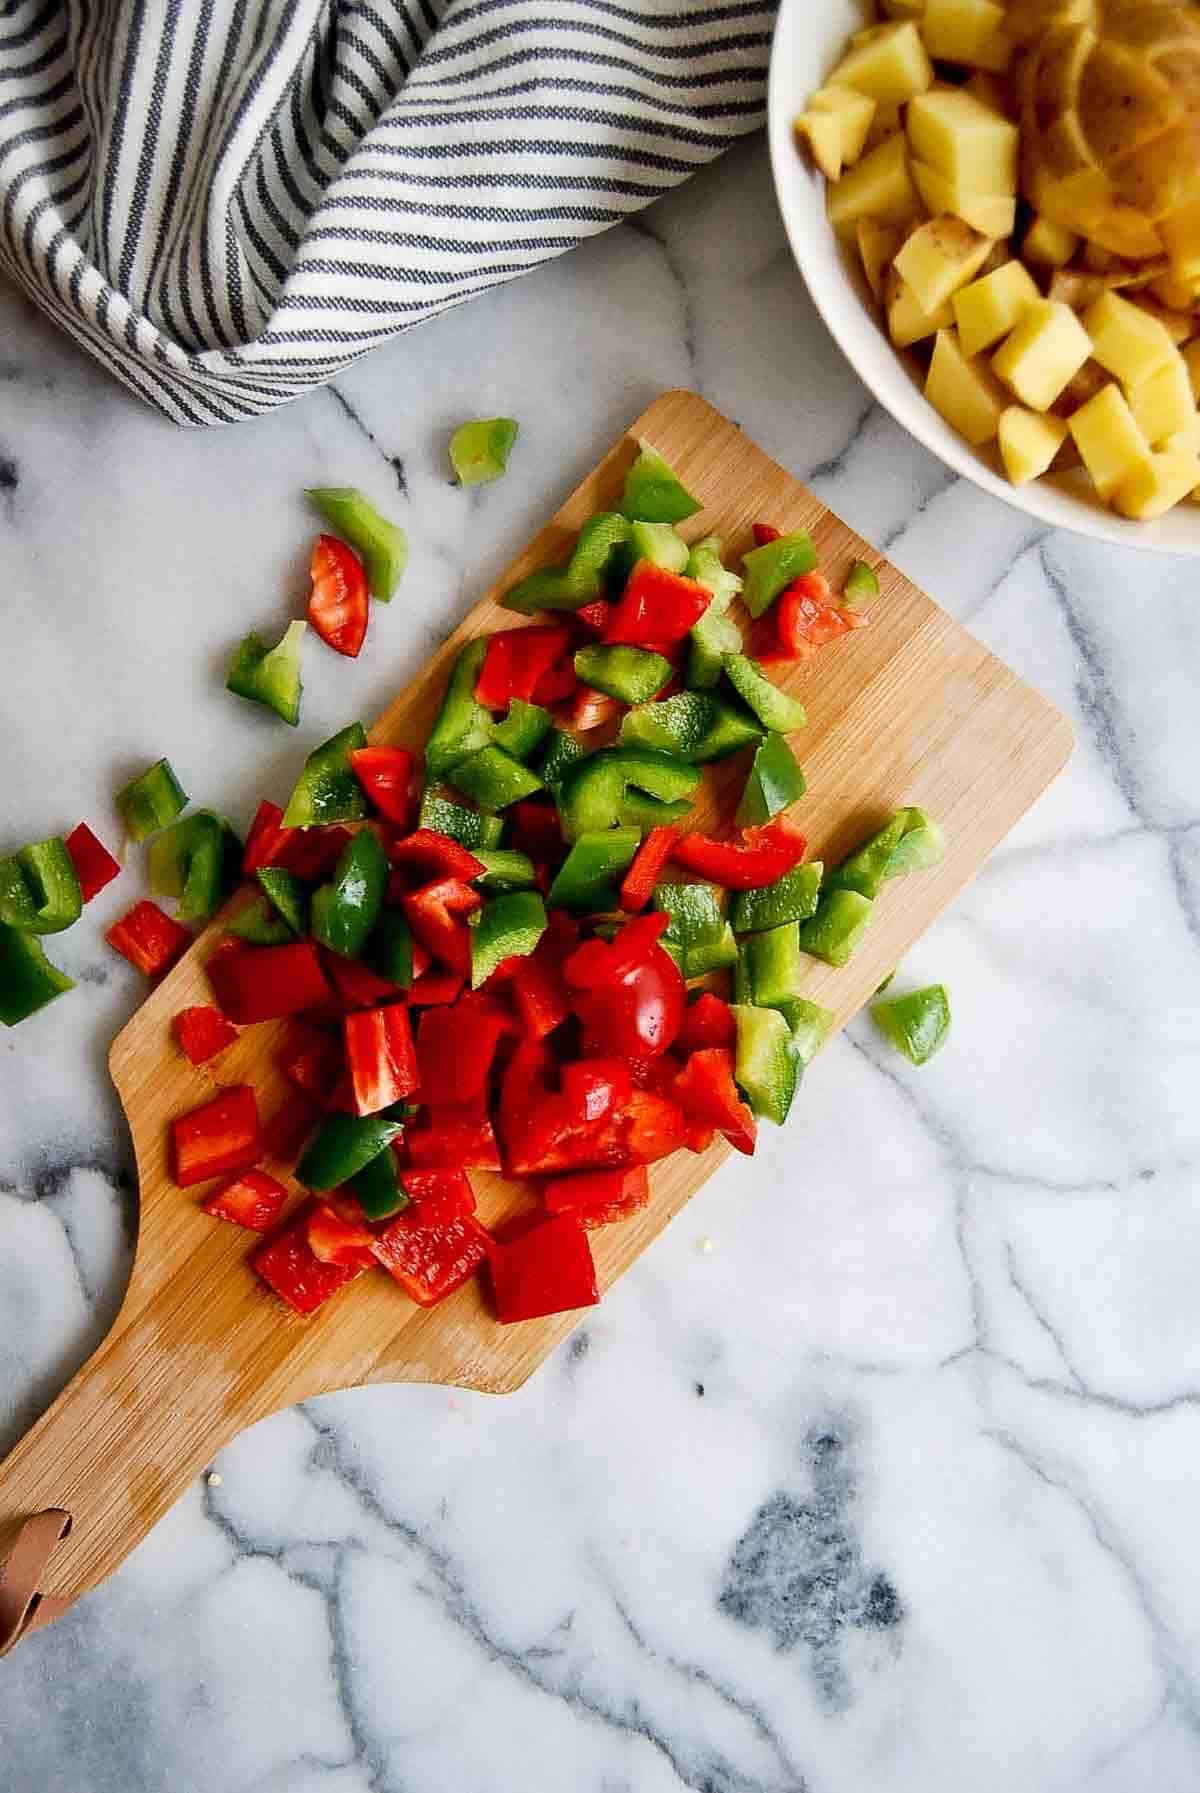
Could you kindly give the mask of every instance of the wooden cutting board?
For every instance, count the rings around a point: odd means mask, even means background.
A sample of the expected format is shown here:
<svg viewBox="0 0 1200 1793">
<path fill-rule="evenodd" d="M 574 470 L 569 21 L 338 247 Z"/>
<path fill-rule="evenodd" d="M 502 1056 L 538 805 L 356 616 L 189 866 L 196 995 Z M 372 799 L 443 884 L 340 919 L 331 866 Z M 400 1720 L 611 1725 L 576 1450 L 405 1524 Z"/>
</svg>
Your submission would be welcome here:
<svg viewBox="0 0 1200 1793">
<path fill-rule="evenodd" d="M 136 1261 L 123 1307 L 105 1343 L 0 1467 L 0 1548 L 24 1518 L 52 1505 L 70 1510 L 75 1524 L 42 1577 L 43 1591 L 70 1598 L 112 1572 L 228 1439 L 275 1410 L 325 1391 L 382 1381 L 442 1382 L 500 1393 L 516 1389 L 576 1324 L 573 1314 L 503 1328 L 493 1320 L 477 1282 L 429 1312 L 415 1307 L 385 1274 L 363 1276 L 309 1322 L 293 1317 L 248 1270 L 249 1235 L 202 1215 L 197 1192 L 175 1188 L 165 1158 L 169 1120 L 211 1096 L 215 1084 L 253 1083 L 268 1122 L 290 1093 L 273 1060 L 283 1023 L 248 1029 L 212 1074 L 191 1067 L 173 1043 L 172 1018 L 182 1007 L 211 999 L 204 966 L 222 935 L 217 922 L 157 988 L 114 1042 L 110 1068 L 131 1127 L 139 1177 L 140 1226 Z M 1065 764 L 1073 741 L 1065 720 L 699 396 L 678 390 L 661 396 L 636 422 L 371 731 L 374 742 L 422 746 L 452 661 L 468 637 L 521 621 L 498 607 L 499 596 L 532 568 L 559 561 L 587 515 L 616 501 L 640 436 L 653 442 L 707 507 L 688 533 L 720 532 L 735 565 L 756 519 L 810 530 L 835 589 L 855 557 L 877 567 L 881 590 L 871 623 L 780 680 L 803 698 L 810 721 L 798 744 L 810 788 L 800 808 L 813 856 L 835 862 L 899 804 L 922 804 L 942 821 L 949 845 L 941 867 L 886 886 L 857 957 L 841 972 L 813 961 L 805 993 L 834 1010 L 839 1027 L 854 1014 Z M 681 1153 L 654 1169 L 652 1205 L 635 1219 L 592 1235 L 602 1287 L 614 1283 L 720 1164 L 728 1149 L 720 1142 L 702 1157 Z M 494 1176 L 474 1176 L 482 1218 L 489 1223 L 531 1200 L 528 1191 Z M 700 823 L 731 812 L 744 765 L 716 768 L 698 807 Z M 798 1151 L 805 1135 L 802 1094 L 787 1126 Z M 295 1148 L 265 1167 L 287 1178 Z"/>
</svg>

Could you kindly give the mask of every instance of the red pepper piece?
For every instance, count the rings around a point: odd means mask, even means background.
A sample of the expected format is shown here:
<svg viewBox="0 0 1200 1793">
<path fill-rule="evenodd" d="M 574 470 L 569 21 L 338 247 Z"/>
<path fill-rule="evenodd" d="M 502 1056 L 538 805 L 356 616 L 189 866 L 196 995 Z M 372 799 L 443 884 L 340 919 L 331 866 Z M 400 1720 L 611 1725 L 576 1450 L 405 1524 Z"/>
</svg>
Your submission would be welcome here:
<svg viewBox="0 0 1200 1793">
<path fill-rule="evenodd" d="M 712 1145 L 716 1136 L 716 1129 L 710 1125 L 696 1121 L 685 1115 L 685 1148 L 696 1154 L 704 1154 Z"/>
<path fill-rule="evenodd" d="M 630 575 L 604 635 L 605 642 L 650 646 L 662 652 L 662 644 L 681 641 L 704 613 L 711 599 L 711 591 L 696 581 L 644 560 L 637 563 Z"/>
<path fill-rule="evenodd" d="M 541 1039 L 563 1023 L 571 1013 L 568 995 L 556 958 L 550 951 L 542 952 L 547 940 L 545 935 L 533 954 L 520 960 L 512 980 L 513 1003 L 525 1035 L 533 1040 Z"/>
<path fill-rule="evenodd" d="M 380 977 L 360 960 L 345 959 L 340 955 L 321 948 L 320 959 L 324 972 L 334 987 L 342 1009 L 348 1011 L 376 1007 L 404 998 L 404 988 Z"/>
<path fill-rule="evenodd" d="M 417 1041 L 417 1060 L 422 1101 L 435 1106 L 467 1101 L 485 1087 L 501 1037 L 509 1028 L 508 1018 L 495 1001 L 479 992 L 466 992 L 453 1006 L 428 1009 L 421 1018 Z"/>
<path fill-rule="evenodd" d="M 619 715 L 624 707 L 620 701 L 581 683 L 577 688 L 570 717 L 571 725 L 576 732 L 588 732 L 606 725 Z"/>
<path fill-rule="evenodd" d="M 573 657 L 569 654 L 544 671 L 534 688 L 532 701 L 546 708 L 573 697 L 579 683 L 574 668 Z"/>
<path fill-rule="evenodd" d="M 242 867 L 245 874 L 252 877 L 258 869 L 279 864 L 278 856 L 285 838 L 297 831 L 282 829 L 282 808 L 266 800 L 261 800 L 247 836 L 243 853 Z"/>
<path fill-rule="evenodd" d="M 636 1058 L 627 1061 L 632 1082 L 638 1089 L 654 1091 L 661 1094 L 670 1095 L 682 1063 L 669 1052 L 653 1057 Z"/>
<path fill-rule="evenodd" d="M 83 903 L 90 902 L 96 894 L 119 875 L 121 868 L 120 864 L 86 824 L 81 822 L 67 836 L 65 844 L 79 881 Z"/>
<path fill-rule="evenodd" d="M 393 1005 L 347 1015 L 344 1024 L 345 1051 L 354 1099 L 354 1112 L 360 1116 L 374 1114 L 411 1095 L 418 1088 L 417 1061 L 408 1012 L 403 1005 Z"/>
<path fill-rule="evenodd" d="M 734 1079 L 734 1055 L 730 1049 L 714 1047 L 693 1052 L 674 1083 L 674 1097 L 689 1118 L 703 1127 L 714 1127 L 740 1152 L 750 1155 L 755 1150 L 756 1124 L 752 1111 L 740 1098 Z"/>
<path fill-rule="evenodd" d="M 376 1262 L 373 1250 L 374 1236 L 366 1227 L 347 1217 L 346 1209 L 340 1214 L 327 1204 L 317 1200 L 307 1210 L 305 1216 L 305 1232 L 309 1249 L 323 1263 L 343 1266 L 359 1271 L 374 1268 Z"/>
<path fill-rule="evenodd" d="M 452 1217 L 474 1214 L 475 1198 L 469 1181 L 462 1169 L 429 1168 L 425 1169 L 403 1169 L 400 1174 L 400 1184 L 415 1206 L 419 1220 L 427 1226 Z"/>
<path fill-rule="evenodd" d="M 282 830 L 283 840 L 279 856 L 274 862 L 307 882 L 321 882 L 331 874 L 345 847 L 352 838 L 352 831 L 338 823 L 330 826 Z"/>
<path fill-rule="evenodd" d="M 657 942 L 667 918 L 658 913 L 639 917 L 625 924 L 611 943 L 590 940 L 567 958 L 563 968 L 574 1010 L 582 1022 L 588 1051 L 630 1059 L 656 1056 L 671 1046 L 682 1023 L 687 989 L 678 967 Z"/>
<path fill-rule="evenodd" d="M 784 591 L 759 626 L 758 656 L 764 664 L 806 661 L 822 646 L 850 631 L 868 624 L 869 617 L 834 606 L 828 580 L 820 573 L 814 572 L 802 576 Z"/>
<path fill-rule="evenodd" d="M 573 612 L 576 621 L 596 637 L 603 637 L 611 621 L 615 606 L 609 600 L 597 599 Z"/>
<path fill-rule="evenodd" d="M 514 699 L 531 701 L 539 679 L 566 653 L 571 631 L 564 625 L 548 625 L 500 631 L 490 636 L 475 692 L 476 701 L 492 710 L 506 710 Z"/>
<path fill-rule="evenodd" d="M 456 840 L 435 830 L 422 828 L 392 843 L 389 853 L 390 864 L 406 873 L 419 883 L 448 878 L 469 881 L 484 872 L 484 865 Z"/>
<path fill-rule="evenodd" d="M 225 1220 L 251 1231 L 265 1232 L 275 1224 L 288 1199 L 288 1192 L 285 1186 L 264 1172 L 251 1168 L 225 1182 L 202 1203 L 203 1211 L 211 1216 Z"/>
<path fill-rule="evenodd" d="M 441 1219 L 425 1217 L 430 1211 L 419 1202 L 394 1217 L 372 1241 L 376 1258 L 417 1304 L 428 1307 L 437 1304 L 475 1274 L 487 1256 L 488 1236 L 470 1213 Z"/>
<path fill-rule="evenodd" d="M 429 1008 L 453 1002 L 461 992 L 465 981 L 461 973 L 438 967 L 427 971 L 415 979 L 404 1000 L 409 1008 Z"/>
<path fill-rule="evenodd" d="M 712 992 L 706 991 L 687 1005 L 683 1023 L 675 1043 L 676 1050 L 682 1053 L 690 1053 L 712 1047 L 732 1048 L 736 1040 L 736 1022 L 729 1004 Z"/>
<path fill-rule="evenodd" d="M 289 1083 L 319 1104 L 325 1105 L 343 1067 L 344 1057 L 341 1041 L 332 1035 L 315 1031 L 294 1034 L 279 1059 L 279 1066 Z"/>
<path fill-rule="evenodd" d="M 139 970 L 153 978 L 163 972 L 177 960 L 192 942 L 192 935 L 152 901 L 144 900 L 139 902 L 122 918 L 107 931 L 105 937 L 109 944 Z"/>
<path fill-rule="evenodd" d="M 221 1174 L 247 1169 L 255 1164 L 260 1155 L 260 1144 L 257 1105 L 253 1089 L 246 1085 L 230 1087 L 208 1102 L 171 1122 L 171 1138 L 175 1181 L 181 1187 L 187 1187 Z"/>
<path fill-rule="evenodd" d="M 401 828 L 408 828 L 410 813 L 410 789 L 415 760 L 414 755 L 405 748 L 382 746 L 369 746 L 351 750 L 349 754 L 350 764 L 362 789 L 378 813 Z"/>
<path fill-rule="evenodd" d="M 631 1168 L 602 1171 L 579 1172 L 554 1179 L 543 1188 L 542 1200 L 549 1213 L 574 1215 L 587 1231 L 625 1218 L 648 1205 L 650 1193 L 648 1173 L 643 1164 Z"/>
<path fill-rule="evenodd" d="M 624 1142 L 628 1158 L 636 1163 L 651 1163 L 667 1156 L 686 1145 L 686 1125 L 684 1113 L 676 1101 L 654 1091 L 635 1088 L 624 1116 Z"/>
<path fill-rule="evenodd" d="M 404 896 L 403 907 L 413 934 L 440 962 L 464 978 L 469 974 L 471 961 L 470 936 L 465 925 L 465 917 L 480 907 L 482 902 L 480 894 L 459 879 L 444 878 L 424 885 Z"/>
<path fill-rule="evenodd" d="M 180 1047 L 193 1065 L 199 1066 L 209 1061 L 236 1041 L 239 1031 L 219 1010 L 209 1005 L 197 1005 L 180 1011 L 175 1018 L 175 1030 Z"/>
<path fill-rule="evenodd" d="M 298 1091 L 290 1091 L 261 1129 L 261 1157 L 294 1162 L 319 1116 L 319 1110 L 307 1095 Z"/>
<path fill-rule="evenodd" d="M 317 634 L 335 651 L 347 657 L 357 657 L 365 640 L 369 615 L 369 594 L 365 567 L 351 548 L 337 537 L 322 533 L 315 542 L 310 563 L 312 589 L 307 611 L 308 619 Z"/>
<path fill-rule="evenodd" d="M 313 942 L 301 942 L 271 947 L 254 947 L 209 959 L 207 969 L 222 1010 L 239 1025 L 268 1020 L 317 1008 L 330 1001 L 330 989 Z"/>
<path fill-rule="evenodd" d="M 514 955 L 500 961 L 481 987 L 481 992 L 502 1000 L 522 961 L 522 955 Z"/>
<path fill-rule="evenodd" d="M 718 841 L 699 833 L 683 834 L 671 853 L 674 862 L 727 889 L 745 889 L 773 883 L 801 862 L 808 845 L 798 826 L 784 814 L 761 826 L 743 828 L 740 841 Z"/>
<path fill-rule="evenodd" d="M 650 899 L 658 878 L 682 832 L 679 826 L 673 824 L 652 828 L 639 847 L 626 873 L 620 889 L 621 908 L 626 912 L 632 914 L 642 910 Z"/>
<path fill-rule="evenodd" d="M 656 944 L 670 923 L 670 917 L 660 911 L 624 923 L 611 942 L 595 938 L 576 948 L 564 961 L 563 970 L 567 983 L 573 987 L 591 989 L 604 988 L 640 962 Z"/>
<path fill-rule="evenodd" d="M 558 813 L 554 804 L 532 799 L 524 799 L 511 806 L 507 813 L 512 818 L 513 846 L 538 862 L 556 862 L 563 854 L 564 846 Z"/>
<path fill-rule="evenodd" d="M 766 523 L 757 522 L 752 525 L 752 530 L 755 546 L 762 546 L 779 539 L 782 533 L 777 527 Z"/>
<path fill-rule="evenodd" d="M 596 1121 L 629 1102 L 633 1086 L 628 1065 L 621 1060 L 596 1058 L 573 1061 L 563 1066 L 561 1074 L 561 1089 L 572 1119 L 579 1122 Z"/>
<path fill-rule="evenodd" d="M 506 1324 L 593 1305 L 599 1300 L 595 1270 L 585 1231 L 576 1218 L 562 1213 L 524 1232 L 517 1238 L 493 1246 L 488 1256 L 497 1318 Z"/>
<path fill-rule="evenodd" d="M 307 1317 L 362 1272 L 349 1265 L 323 1262 L 310 1248 L 307 1237 L 307 1214 L 302 1215 L 257 1249 L 250 1258 L 251 1267 L 273 1292 L 297 1313 Z"/>
<path fill-rule="evenodd" d="M 487 1091 L 482 1089 L 471 1099 L 458 1103 L 429 1106 L 412 1126 L 407 1129 L 404 1138 L 410 1164 L 416 1168 L 460 1171 L 469 1169 L 500 1170 L 501 1164 L 498 1146 L 489 1111 Z"/>
</svg>

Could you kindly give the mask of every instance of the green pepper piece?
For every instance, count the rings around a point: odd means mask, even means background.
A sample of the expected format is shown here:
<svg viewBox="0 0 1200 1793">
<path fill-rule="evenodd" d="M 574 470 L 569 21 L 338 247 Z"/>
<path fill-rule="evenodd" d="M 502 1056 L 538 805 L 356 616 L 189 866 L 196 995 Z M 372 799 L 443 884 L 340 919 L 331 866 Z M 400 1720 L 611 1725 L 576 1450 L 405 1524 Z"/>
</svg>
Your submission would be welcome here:
<svg viewBox="0 0 1200 1793">
<path fill-rule="evenodd" d="M 388 878 L 387 858 L 379 839 L 371 829 L 363 829 L 355 835 L 339 856 L 332 881 L 319 887 L 313 894 L 311 906 L 311 929 L 313 938 L 339 956 L 351 959 L 359 957 L 382 911 Z"/>
<path fill-rule="evenodd" d="M 242 845 L 227 822 L 210 810 L 201 810 L 180 820 L 156 836 L 148 850 L 149 883 L 153 894 L 179 898 L 178 916 L 181 921 L 202 921 L 211 916 L 238 881 Z"/>
<path fill-rule="evenodd" d="M 769 731 L 784 734 L 800 729 L 806 725 L 807 715 L 802 705 L 774 684 L 757 661 L 740 652 L 724 656 L 724 672 L 739 695 Z"/>
<path fill-rule="evenodd" d="M 907 811 L 901 810 L 894 813 L 885 825 L 831 871 L 826 878 L 826 889 L 850 889 L 871 900 L 877 896 L 887 874 L 888 866 L 905 833 Z"/>
<path fill-rule="evenodd" d="M 796 867 L 771 884 L 738 891 L 733 898 L 732 920 L 735 931 L 740 934 L 764 932 L 794 921 L 806 921 L 816 912 L 823 870 L 822 862 L 814 861 Z"/>
<path fill-rule="evenodd" d="M 735 1054 L 735 1077 L 756 1116 L 781 1125 L 786 1119 L 798 1084 L 799 1068 L 786 1019 L 778 1010 L 735 1003 L 733 1009 L 737 1030 Z"/>
<path fill-rule="evenodd" d="M 945 839 L 941 826 L 922 809 L 912 806 L 900 812 L 905 818 L 905 830 L 884 871 L 885 880 L 915 871 L 929 869 L 940 863 L 945 854 Z"/>
<path fill-rule="evenodd" d="M 615 512 L 598 512 L 589 517 L 582 526 L 565 570 L 565 586 L 574 601 L 572 607 L 578 608 L 602 595 L 610 573 L 630 540 L 631 528 L 627 518 Z"/>
<path fill-rule="evenodd" d="M 810 1064 L 827 1037 L 835 1019 L 832 1011 L 806 998 L 796 996 L 787 998 L 773 1006 L 782 1014 L 790 1030 L 792 1045 L 802 1070 Z"/>
<path fill-rule="evenodd" d="M 703 692 L 681 691 L 662 701 L 647 703 L 632 709 L 623 717 L 618 736 L 621 743 L 652 749 L 690 761 L 712 726 L 715 712 L 714 700 Z"/>
<path fill-rule="evenodd" d="M 839 968 L 849 962 L 869 921 L 873 905 L 871 900 L 852 890 L 832 889 L 821 893 L 815 914 L 800 925 L 799 944 L 803 951 Z"/>
<path fill-rule="evenodd" d="M 552 717 L 544 707 L 519 699 L 513 699 L 504 721 L 493 726 L 492 743 L 522 762 L 527 762 L 539 747 L 552 725 Z"/>
<path fill-rule="evenodd" d="M 859 612 L 867 609 L 879 594 L 878 576 L 868 563 L 856 558 L 850 569 L 843 588 L 841 607 L 852 612 Z"/>
<path fill-rule="evenodd" d="M 448 453 L 460 486 L 470 487 L 490 482 L 503 475 L 506 470 L 510 453 L 518 434 L 519 424 L 509 417 L 466 422 L 453 432 Z"/>
<path fill-rule="evenodd" d="M 450 673 L 442 705 L 426 744 L 425 755 L 427 774 L 432 777 L 440 776 L 459 760 L 487 745 L 492 738 L 493 726 L 490 712 L 476 701 L 475 691 L 488 647 L 488 638 L 480 636 L 467 643 L 458 656 Z"/>
<path fill-rule="evenodd" d="M 623 515 L 632 520 L 675 524 L 700 511 L 703 506 L 684 487 L 675 473 L 659 452 L 643 439 L 639 444 L 640 453 L 626 475 L 621 508 Z"/>
<path fill-rule="evenodd" d="M 671 663 L 665 656 L 635 646 L 594 643 L 577 650 L 574 659 L 575 673 L 581 681 L 627 704 L 644 703 L 671 680 L 673 670 Z"/>
<path fill-rule="evenodd" d="M 670 522 L 634 521 L 631 526 L 629 539 L 633 562 L 642 559 L 673 572 L 682 573 L 687 566 L 689 558 L 689 546 Z"/>
<path fill-rule="evenodd" d="M 506 958 L 527 956 L 533 952 L 547 926 L 546 908 L 539 892 L 526 890 L 499 895 L 485 903 L 471 931 L 471 986 L 477 989 Z"/>
<path fill-rule="evenodd" d="M 555 728 L 552 732 L 538 764 L 538 772 L 545 786 L 552 791 L 556 790 L 570 766 L 587 757 L 588 751 L 576 736 L 564 730 Z"/>
<path fill-rule="evenodd" d="M 362 955 L 365 964 L 380 977 L 402 988 L 408 988 L 413 983 L 413 960 L 411 931 L 404 915 L 399 909 L 384 907 L 370 933 Z"/>
<path fill-rule="evenodd" d="M 654 907 L 670 916 L 670 923 L 660 942 L 675 960 L 685 978 L 691 979 L 734 964 L 737 959 L 737 947 L 732 928 L 723 914 L 717 892 L 708 884 L 667 884 L 657 886 L 652 899 Z"/>
<path fill-rule="evenodd" d="M 728 969 L 736 965 L 738 958 L 737 942 L 731 925 L 726 921 L 719 936 L 715 940 L 698 943 L 689 947 L 686 956 L 686 965 L 682 967 L 685 978 L 691 979 L 703 976 L 713 971 Z"/>
<path fill-rule="evenodd" d="M 662 801 L 628 786 L 618 806 L 617 819 L 620 826 L 637 827 L 643 835 L 656 827 L 670 825 L 686 817 L 690 812 L 691 805 L 687 800 Z"/>
<path fill-rule="evenodd" d="M 402 1211 L 410 1205 L 411 1199 L 399 1181 L 399 1167 L 395 1151 L 388 1145 L 357 1172 L 347 1185 L 357 1199 L 365 1216 L 370 1220 L 382 1220 Z"/>
<path fill-rule="evenodd" d="M 310 488 L 306 495 L 333 530 L 348 542 L 363 561 L 371 594 L 380 601 L 390 601 L 408 562 L 408 541 L 404 530 L 383 517 L 360 490 L 353 488 Z"/>
<path fill-rule="evenodd" d="M 422 796 L 417 825 L 446 835 L 470 849 L 498 846 L 503 834 L 504 822 L 502 817 L 485 815 L 456 802 L 428 786 Z"/>
<path fill-rule="evenodd" d="M 291 726 L 298 725 L 302 697 L 301 648 L 307 625 L 302 619 L 290 623 L 275 647 L 269 647 L 256 632 L 250 632 L 238 645 L 226 679 L 226 688 L 232 693 L 248 700 L 262 704 Z"/>
<path fill-rule="evenodd" d="M 253 945 L 278 945 L 293 942 L 296 936 L 261 889 L 241 906 L 226 924 L 228 933 Z"/>
<path fill-rule="evenodd" d="M 37 938 L 21 929 L 0 923 L 0 1022 L 9 1027 L 16 1025 L 74 986 L 74 981 L 48 960 Z"/>
<path fill-rule="evenodd" d="M 566 838 L 573 841 L 584 833 L 618 825 L 629 786 L 666 804 L 693 797 L 701 775 L 695 767 L 652 750 L 621 746 L 599 750 L 569 770 L 560 787 L 559 806 Z"/>
<path fill-rule="evenodd" d="M 264 867 L 257 870 L 257 878 L 267 897 L 295 935 L 304 936 L 308 929 L 308 899 L 305 887 L 298 877 L 281 867 Z"/>
<path fill-rule="evenodd" d="M 362 724 L 357 721 L 333 736 L 309 753 L 285 810 L 281 825 L 288 828 L 318 826 L 365 819 L 368 808 L 366 797 L 352 770 L 349 753 L 366 745 L 366 735 Z"/>
<path fill-rule="evenodd" d="M 552 908 L 563 907 L 577 914 L 592 914 L 615 910 L 619 905 L 619 894 L 615 881 L 632 861 L 642 838 L 637 827 L 617 827 L 582 834 L 575 840 L 548 893 L 547 901 Z"/>
<path fill-rule="evenodd" d="M 735 596 L 739 595 L 744 587 L 742 579 L 725 566 L 721 558 L 722 546 L 721 538 L 715 534 L 710 534 L 692 545 L 685 571 L 688 576 L 706 587 L 713 595 L 705 615 L 712 613 L 715 604 L 719 607 L 716 614 L 722 614 Z"/>
<path fill-rule="evenodd" d="M 742 579 L 725 567 L 721 559 L 721 542 L 718 536 L 710 534 L 692 547 L 685 572 L 713 593 L 709 605 L 690 633 L 686 677 L 687 686 L 693 690 L 713 688 L 719 681 L 723 670 L 723 655 L 741 650 L 741 635 L 738 626 L 727 614 L 732 599 L 742 591 Z"/>
<path fill-rule="evenodd" d="M 485 869 L 472 880 L 481 891 L 492 893 L 503 893 L 516 890 L 533 888 L 536 882 L 536 874 L 533 862 L 527 855 L 513 850 L 492 850 L 480 848 L 474 851 L 474 856 Z"/>
<path fill-rule="evenodd" d="M 811 538 L 805 529 L 780 536 L 777 540 L 749 550 L 743 557 L 744 580 L 743 599 L 747 609 L 754 618 L 761 616 L 788 585 L 817 566 L 817 554 Z"/>
<path fill-rule="evenodd" d="M 156 762 L 117 793 L 115 803 L 131 840 L 141 841 L 171 823 L 186 807 L 188 799 L 168 760 L 164 758 Z"/>
<path fill-rule="evenodd" d="M 951 1017 L 947 992 L 943 984 L 936 984 L 872 1005 L 871 1015 L 886 1037 L 916 1066 L 924 1065 L 943 1045 L 949 1033 Z"/>
<path fill-rule="evenodd" d="M 487 811 L 498 811 L 543 789 L 542 781 L 537 775 L 499 747 L 488 745 L 454 764 L 445 774 L 448 782 Z"/>
<path fill-rule="evenodd" d="M 397 1137 L 402 1129 L 401 1121 L 382 1115 L 360 1117 L 337 1111 L 327 1115 L 308 1144 L 296 1168 L 296 1177 L 301 1184 L 314 1191 L 330 1190 L 350 1181 Z"/>
<path fill-rule="evenodd" d="M 799 924 L 793 921 L 767 931 L 747 936 L 742 940 L 740 949 L 750 990 L 750 1000 L 755 1006 L 774 1007 L 786 999 L 797 996 L 804 977 L 804 965 L 799 943 Z"/>
<path fill-rule="evenodd" d="M 736 820 L 739 826 L 761 825 L 804 795 L 806 787 L 804 775 L 786 738 L 781 734 L 771 732 L 763 739 L 756 751 L 736 814 Z"/>
<path fill-rule="evenodd" d="M 82 909 L 82 893 L 73 862 L 62 837 L 52 838 L 25 846 L 10 858 L 0 860 L 0 923 L 40 935 L 62 931 L 78 919 Z"/>
<path fill-rule="evenodd" d="M 526 615 L 542 610 L 574 610 L 587 600 L 578 598 L 568 582 L 565 568 L 540 568 L 528 575 L 506 593 L 502 601 L 502 607 Z"/>
</svg>

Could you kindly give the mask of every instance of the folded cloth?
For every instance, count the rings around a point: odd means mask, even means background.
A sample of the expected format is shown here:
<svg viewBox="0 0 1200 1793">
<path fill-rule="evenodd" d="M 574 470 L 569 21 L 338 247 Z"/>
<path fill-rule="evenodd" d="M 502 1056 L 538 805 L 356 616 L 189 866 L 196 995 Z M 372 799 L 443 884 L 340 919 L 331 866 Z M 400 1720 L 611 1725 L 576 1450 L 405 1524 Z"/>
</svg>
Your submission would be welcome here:
<svg viewBox="0 0 1200 1793">
<path fill-rule="evenodd" d="M 259 415 L 334 375 L 352 360 L 414 324 L 532 268 L 645 206 L 762 122 L 773 0 L 736 0 L 682 7 L 665 0 L 0 0 L 0 263 L 26 292 L 134 392 L 178 423 L 199 425 Z"/>
</svg>

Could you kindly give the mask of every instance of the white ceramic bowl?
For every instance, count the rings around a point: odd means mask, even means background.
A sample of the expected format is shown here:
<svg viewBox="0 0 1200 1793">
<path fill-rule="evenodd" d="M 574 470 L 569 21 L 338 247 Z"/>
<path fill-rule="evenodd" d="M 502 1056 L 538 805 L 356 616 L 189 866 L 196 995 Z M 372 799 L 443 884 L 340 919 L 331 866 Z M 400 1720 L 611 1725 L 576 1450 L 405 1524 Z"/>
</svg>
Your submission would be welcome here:
<svg viewBox="0 0 1200 1793">
<path fill-rule="evenodd" d="M 850 33 L 871 21 L 874 13 L 867 0 L 782 0 L 774 36 L 769 83 L 769 138 L 775 186 L 792 251 L 815 304 L 831 334 L 870 391 L 907 431 L 954 469 L 1010 505 L 1048 524 L 1125 546 L 1200 556 L 1200 506 L 1187 502 L 1153 523 L 1133 523 L 1101 507 L 1078 471 L 1013 487 L 985 451 L 976 451 L 958 436 L 923 397 L 916 358 L 896 353 L 882 329 L 855 259 L 843 250 L 825 218 L 825 182 L 798 149 L 791 122 L 835 64 Z"/>
</svg>

